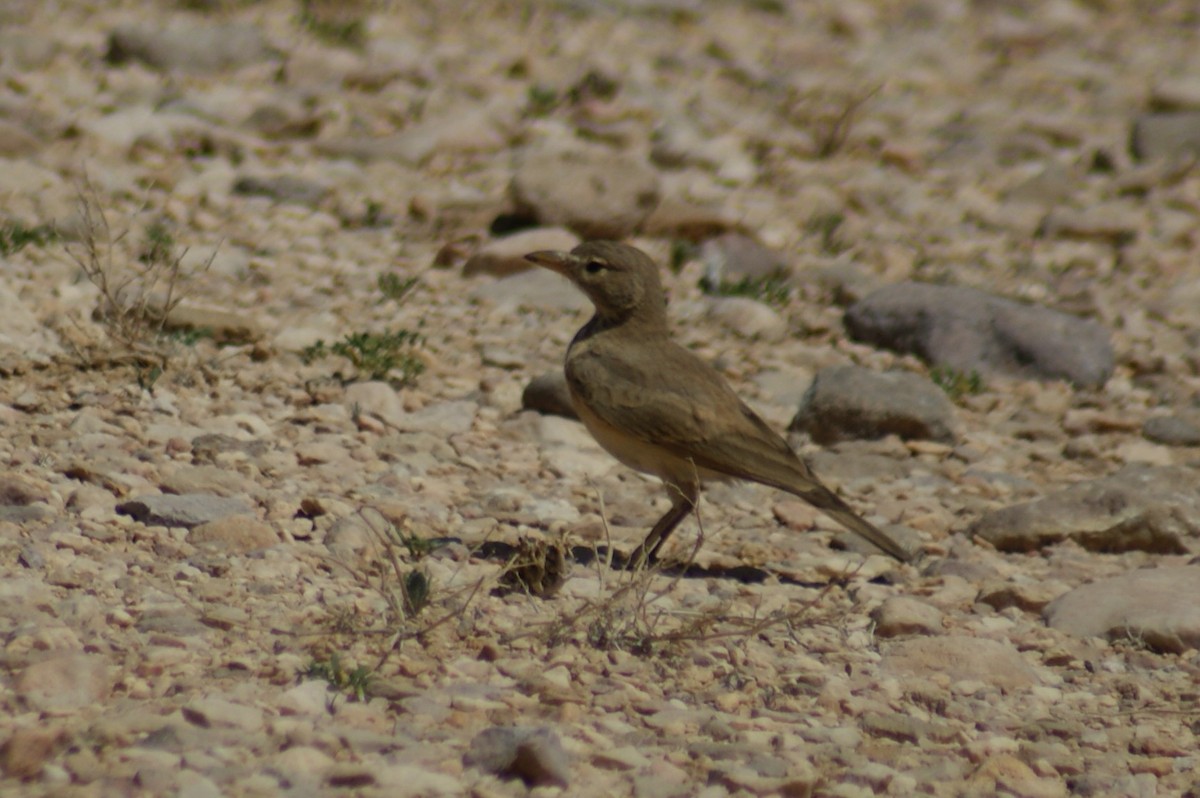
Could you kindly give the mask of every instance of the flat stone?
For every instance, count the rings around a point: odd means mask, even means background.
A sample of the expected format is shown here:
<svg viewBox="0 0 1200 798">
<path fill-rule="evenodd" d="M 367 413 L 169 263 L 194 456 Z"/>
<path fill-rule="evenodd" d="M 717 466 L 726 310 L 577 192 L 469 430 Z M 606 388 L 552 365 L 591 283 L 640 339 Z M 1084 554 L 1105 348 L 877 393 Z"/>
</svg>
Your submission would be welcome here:
<svg viewBox="0 0 1200 798">
<path fill-rule="evenodd" d="M 170 495 L 164 494 L 139 497 L 117 505 L 116 510 L 119 514 L 128 515 L 147 525 L 190 528 L 231 516 L 251 514 L 254 508 L 246 499 L 239 497 L 227 497 L 205 494 Z"/>
<path fill-rule="evenodd" d="M 1069 538 L 1092 551 L 1114 552 L 1135 550 L 1179 554 L 1188 552 L 1190 543 L 1200 534 L 1200 477 L 1190 468 L 1138 465 L 1125 467 L 1109 477 L 1077 483 L 1044 498 L 989 512 L 969 527 L 968 534 L 981 537 L 1002 551 L 1031 551 Z"/>
<path fill-rule="evenodd" d="M 1131 638 L 1143 641 L 1153 649 L 1176 654 L 1200 647 L 1200 565 L 1138 569 L 1083 585 L 1057 598 L 1044 609 L 1047 625 L 1080 637 L 1103 637 L 1113 640 Z"/>
</svg>

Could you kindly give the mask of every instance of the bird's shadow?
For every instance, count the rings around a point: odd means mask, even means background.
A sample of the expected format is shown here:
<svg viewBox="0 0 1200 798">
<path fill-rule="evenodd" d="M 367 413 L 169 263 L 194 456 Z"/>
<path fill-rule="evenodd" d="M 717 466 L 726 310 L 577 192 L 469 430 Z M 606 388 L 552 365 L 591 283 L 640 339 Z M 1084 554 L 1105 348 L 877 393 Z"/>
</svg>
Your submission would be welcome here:
<svg viewBox="0 0 1200 798">
<path fill-rule="evenodd" d="M 772 577 L 784 584 L 819 589 L 835 584 L 845 584 L 846 580 L 809 581 L 786 574 L 748 565 L 724 566 L 718 565 L 702 566 L 692 562 L 677 562 L 662 560 L 650 566 L 664 576 L 687 578 L 712 578 L 729 580 L 744 584 L 762 584 Z M 613 570 L 631 570 L 632 554 L 611 548 L 611 560 L 609 547 L 577 545 L 570 547 L 568 554 L 571 561 L 583 566 L 590 566 L 597 562 L 608 563 Z M 471 548 L 473 554 L 485 559 L 501 562 L 509 562 L 520 553 L 515 545 L 501 541 L 486 541 Z M 440 538 L 434 544 L 463 543 L 458 538 Z"/>
</svg>

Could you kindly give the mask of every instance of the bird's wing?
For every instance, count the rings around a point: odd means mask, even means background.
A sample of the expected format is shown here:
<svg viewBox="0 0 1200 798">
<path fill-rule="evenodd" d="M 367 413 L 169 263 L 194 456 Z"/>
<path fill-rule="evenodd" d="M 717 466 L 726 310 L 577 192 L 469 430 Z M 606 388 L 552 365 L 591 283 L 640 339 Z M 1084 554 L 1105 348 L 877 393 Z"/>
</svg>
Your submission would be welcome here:
<svg viewBox="0 0 1200 798">
<path fill-rule="evenodd" d="M 794 492 L 797 479 L 811 479 L 803 462 L 798 459 L 784 440 L 739 399 L 718 372 L 692 353 L 674 344 L 653 350 L 653 358 L 630 358 L 633 353 L 585 350 L 571 355 L 564 370 L 573 395 L 605 422 L 640 439 L 659 446 L 706 469 L 734 477 L 753 480 Z"/>
<path fill-rule="evenodd" d="M 654 349 L 653 360 L 618 352 L 583 348 L 569 357 L 564 371 L 573 395 L 606 423 L 651 444 L 658 445 L 701 468 L 734 477 L 755 481 L 795 494 L 902 562 L 913 556 L 894 539 L 857 515 L 843 500 L 823 485 L 786 442 L 738 398 L 718 372 L 686 349 L 673 345 Z"/>
</svg>

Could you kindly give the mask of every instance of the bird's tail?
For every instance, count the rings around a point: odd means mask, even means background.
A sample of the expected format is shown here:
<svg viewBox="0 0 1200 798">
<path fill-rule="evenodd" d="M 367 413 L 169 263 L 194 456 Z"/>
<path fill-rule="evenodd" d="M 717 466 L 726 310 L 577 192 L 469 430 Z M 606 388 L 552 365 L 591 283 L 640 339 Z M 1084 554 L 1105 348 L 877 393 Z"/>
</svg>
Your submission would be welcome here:
<svg viewBox="0 0 1200 798">
<path fill-rule="evenodd" d="M 908 550 L 892 537 L 864 519 L 859 515 L 837 495 L 822 485 L 814 485 L 796 494 L 843 526 L 901 562 L 911 562 L 916 556 Z"/>
</svg>

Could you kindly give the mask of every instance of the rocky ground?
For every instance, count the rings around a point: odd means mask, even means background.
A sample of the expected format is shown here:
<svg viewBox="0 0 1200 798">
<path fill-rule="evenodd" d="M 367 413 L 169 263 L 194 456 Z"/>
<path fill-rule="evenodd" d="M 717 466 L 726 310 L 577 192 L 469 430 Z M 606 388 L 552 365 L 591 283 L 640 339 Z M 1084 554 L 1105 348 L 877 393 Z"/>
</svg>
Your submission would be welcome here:
<svg viewBox="0 0 1200 798">
<path fill-rule="evenodd" d="M 1194 2 L 929 0 L 346 3 L 316 2 L 42 3 L 14 1 L 0 7 L 0 424 L 0 791 L 5 795 L 719 796 L 730 795 L 1196 795 L 1200 722 L 1200 356 L 1200 176 L 1200 60 Z M 910 566 L 867 553 L 804 503 L 760 486 L 713 486 L 666 553 L 693 566 L 632 574 L 575 556 L 605 545 L 628 551 L 667 504 L 662 488 L 614 463 L 570 417 L 554 374 L 587 302 L 552 273 L 521 271 L 520 253 L 600 236 L 628 238 L 662 261 L 678 338 L 712 363 L 856 507 L 924 555 Z"/>
</svg>

